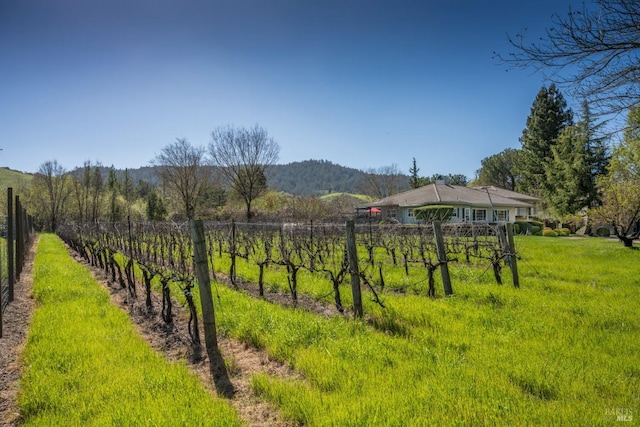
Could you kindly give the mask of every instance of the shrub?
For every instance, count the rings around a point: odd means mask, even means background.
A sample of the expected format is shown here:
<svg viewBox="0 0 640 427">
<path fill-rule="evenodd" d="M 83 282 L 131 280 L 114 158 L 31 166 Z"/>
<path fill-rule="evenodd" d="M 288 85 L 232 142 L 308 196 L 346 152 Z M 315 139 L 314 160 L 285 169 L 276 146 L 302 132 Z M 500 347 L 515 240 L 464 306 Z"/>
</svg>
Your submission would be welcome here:
<svg viewBox="0 0 640 427">
<path fill-rule="evenodd" d="M 610 236 L 610 232 L 609 228 L 605 227 L 599 227 L 596 231 L 596 235 L 600 237 L 608 237 Z"/>
<path fill-rule="evenodd" d="M 542 232 L 542 235 L 546 237 L 557 237 L 558 235 L 558 233 L 552 229 L 547 227 L 545 227 Z"/>
<path fill-rule="evenodd" d="M 530 227 L 530 224 L 526 221 L 516 221 L 514 224 L 514 233 L 519 234 L 526 234 Z"/>
<path fill-rule="evenodd" d="M 542 229 L 540 226 L 531 226 L 530 230 L 532 235 L 540 235 L 537 233 L 540 233 Z"/>
<path fill-rule="evenodd" d="M 556 232 L 558 235 L 559 236 L 568 236 L 571 234 L 569 229 L 567 228 L 557 228 L 552 231 Z"/>
</svg>

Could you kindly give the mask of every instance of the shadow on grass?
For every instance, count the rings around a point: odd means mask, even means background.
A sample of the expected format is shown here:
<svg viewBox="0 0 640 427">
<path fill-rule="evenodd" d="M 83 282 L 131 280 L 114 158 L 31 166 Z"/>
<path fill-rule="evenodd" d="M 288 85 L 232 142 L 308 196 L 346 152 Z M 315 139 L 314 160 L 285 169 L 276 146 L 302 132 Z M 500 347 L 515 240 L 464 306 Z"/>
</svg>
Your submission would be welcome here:
<svg viewBox="0 0 640 427">
<path fill-rule="evenodd" d="M 235 391 L 233 384 L 231 382 L 225 361 L 217 346 L 216 348 L 206 352 L 209 360 L 209 370 L 218 395 L 229 399 L 233 398 Z M 203 351 L 200 347 L 197 351 Z"/>
</svg>

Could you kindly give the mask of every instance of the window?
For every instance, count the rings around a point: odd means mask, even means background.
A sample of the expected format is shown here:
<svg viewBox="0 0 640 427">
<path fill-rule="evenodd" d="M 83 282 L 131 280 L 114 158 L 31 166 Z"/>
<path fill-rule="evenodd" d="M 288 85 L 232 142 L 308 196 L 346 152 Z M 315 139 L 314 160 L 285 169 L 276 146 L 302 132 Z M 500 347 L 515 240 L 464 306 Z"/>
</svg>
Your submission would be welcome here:
<svg viewBox="0 0 640 427">
<path fill-rule="evenodd" d="M 509 220 L 509 211 L 507 210 L 495 210 L 494 213 L 494 221 L 501 222 L 508 222 Z"/>
<path fill-rule="evenodd" d="M 459 208 L 455 207 L 452 210 L 451 218 L 457 218 L 458 216 L 458 212 Z"/>
<path fill-rule="evenodd" d="M 410 218 L 414 216 L 414 214 L 413 209 L 408 209 L 407 214 L 409 218 L 410 216 Z"/>
<path fill-rule="evenodd" d="M 388 214 L 389 218 L 396 218 L 396 209 L 390 209 Z"/>
<path fill-rule="evenodd" d="M 472 216 L 472 221 L 477 222 L 483 222 L 487 220 L 487 213 L 486 209 L 473 209 L 472 212 L 473 218 Z"/>
</svg>

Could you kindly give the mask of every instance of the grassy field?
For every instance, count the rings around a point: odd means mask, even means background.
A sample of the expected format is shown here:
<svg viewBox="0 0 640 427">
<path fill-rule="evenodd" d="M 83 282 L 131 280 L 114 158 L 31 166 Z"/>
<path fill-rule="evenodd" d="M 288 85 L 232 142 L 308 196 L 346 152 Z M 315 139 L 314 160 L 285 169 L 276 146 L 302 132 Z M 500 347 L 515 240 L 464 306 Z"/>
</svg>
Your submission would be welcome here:
<svg viewBox="0 0 640 427">
<path fill-rule="evenodd" d="M 389 326 L 387 333 L 366 323 L 333 319 L 329 320 L 297 310 L 286 309 L 219 287 L 218 322 L 221 332 L 267 350 L 274 357 L 285 361 L 303 374 L 307 381 L 294 382 L 260 375 L 254 379 L 254 389 L 299 423 L 318 425 L 611 425 L 620 409 L 637 414 L 640 397 L 640 320 L 640 252 L 626 249 L 616 240 L 522 237 L 516 241 L 520 254 L 521 289 L 495 283 L 479 274 L 454 278 L 454 297 L 433 299 L 418 295 L 384 295 L 385 310 L 365 298 L 365 312 Z M 328 290 L 328 282 L 301 276 L 300 291 L 319 295 L 319 285 Z M 245 277 L 255 273 L 238 270 Z"/>
<path fill-rule="evenodd" d="M 3 196 L 6 200 L 6 188 L 10 187 L 14 188 L 14 191 L 20 188 L 27 187 L 31 182 L 33 175 L 13 170 L 1 166 L 0 171 L 0 189 L 4 190 Z"/>
<path fill-rule="evenodd" d="M 225 401 L 213 399 L 195 376 L 190 373 L 185 365 L 167 363 L 162 356 L 153 351 L 137 334 L 126 314 L 111 304 L 107 292 L 93 280 L 87 268 L 73 261 L 62 243 L 55 235 L 41 235 L 34 266 L 33 291 L 37 304 L 24 355 L 25 372 L 22 378 L 19 405 L 25 425 L 73 426 L 98 425 L 141 425 L 174 426 L 213 425 L 224 426 L 241 425 L 234 411 Z"/>
<path fill-rule="evenodd" d="M 326 318 L 297 309 L 284 308 L 217 284 L 214 290 L 218 332 L 267 351 L 273 358 L 284 361 L 303 375 L 298 381 L 261 374 L 253 377 L 252 389 L 296 423 L 313 426 L 537 425 L 612 425 L 621 412 L 637 421 L 640 398 L 640 308 L 640 251 L 626 249 L 615 240 L 588 238 L 517 237 L 521 289 L 496 285 L 489 272 L 456 270 L 453 297 L 427 298 L 423 292 L 387 293 L 383 297 L 386 308 L 379 307 L 365 294 L 366 321 Z M 189 375 L 180 374 L 194 391 L 188 391 L 167 373 L 152 378 L 157 357 L 135 337 L 122 313 L 110 307 L 107 295 L 91 281 L 85 268 L 74 265 L 52 236 L 44 235 L 36 262 L 36 296 L 40 302 L 29 341 L 21 407 L 30 423 L 54 425 L 67 421 L 71 410 L 81 413 L 71 423 L 117 424 L 124 419 L 147 425 L 146 416 L 161 426 L 168 416 L 180 421 L 193 412 L 202 425 L 235 423 L 233 412 L 218 401 L 210 400 L 204 409 L 190 406 L 205 400 Z M 320 296 L 331 288 L 326 278 L 302 274 L 299 291 Z M 242 277 L 254 276 L 253 266 L 239 264 Z M 273 283 L 282 279 L 274 269 L 267 280 Z M 140 356 L 129 348 L 131 343 L 146 355 Z M 348 303 L 348 287 L 343 286 L 343 295 Z M 388 281 L 404 279 L 390 274 Z M 215 262 L 224 269 L 224 258 Z"/>
</svg>

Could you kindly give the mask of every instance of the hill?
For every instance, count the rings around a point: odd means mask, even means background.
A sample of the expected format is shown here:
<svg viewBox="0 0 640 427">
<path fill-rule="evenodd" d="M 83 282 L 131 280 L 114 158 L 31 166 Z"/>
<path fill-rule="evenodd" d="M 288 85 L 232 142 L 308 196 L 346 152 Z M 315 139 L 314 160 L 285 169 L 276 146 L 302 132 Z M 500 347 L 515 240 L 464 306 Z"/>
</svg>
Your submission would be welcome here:
<svg viewBox="0 0 640 427">
<path fill-rule="evenodd" d="M 339 165 L 326 160 L 306 160 L 304 161 L 275 165 L 267 169 L 266 175 L 269 188 L 295 195 L 325 195 L 335 193 L 350 193 L 355 194 L 360 193 L 361 180 L 363 172 L 357 169 Z M 157 166 L 144 166 L 142 167 L 128 170 L 132 180 L 136 185 L 142 180 L 153 186 L 161 185 L 156 170 Z M 18 172 L 2 168 L 0 172 L 0 185 L 4 186 L 5 182 L 10 183 L 16 188 L 21 181 L 28 185 L 33 175 Z M 108 180 L 109 167 L 99 166 L 104 180 Z M 116 173 L 119 180 L 123 180 L 125 169 L 116 169 Z M 82 166 L 69 171 L 71 174 L 82 173 Z M 408 182 L 408 175 L 403 178 Z"/>
<path fill-rule="evenodd" d="M 2 190 L 5 198 L 6 198 L 6 189 L 11 187 L 15 190 L 29 186 L 33 177 L 32 174 L 25 173 L 18 171 L 13 170 L 6 167 L 0 167 L 0 190 Z"/>
<path fill-rule="evenodd" d="M 268 187 L 284 192 L 297 195 L 319 195 L 338 192 L 358 193 L 357 189 L 362 172 L 357 169 L 341 166 L 325 160 L 308 160 L 282 165 L 273 165 L 267 172 Z"/>
<path fill-rule="evenodd" d="M 342 166 L 325 160 L 307 160 L 281 165 L 270 166 L 266 173 L 269 188 L 295 195 L 323 195 L 337 192 L 358 193 L 358 188 L 362 172 L 356 169 Z M 156 166 L 146 166 L 136 169 L 129 169 L 129 173 L 134 183 L 143 180 L 154 186 L 159 185 L 159 180 L 155 172 Z M 123 179 L 124 170 L 116 170 L 118 179 Z M 108 175 L 108 168 L 102 167 L 102 173 L 105 180 Z"/>
</svg>

